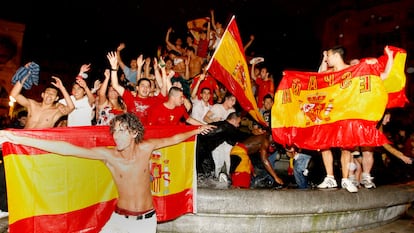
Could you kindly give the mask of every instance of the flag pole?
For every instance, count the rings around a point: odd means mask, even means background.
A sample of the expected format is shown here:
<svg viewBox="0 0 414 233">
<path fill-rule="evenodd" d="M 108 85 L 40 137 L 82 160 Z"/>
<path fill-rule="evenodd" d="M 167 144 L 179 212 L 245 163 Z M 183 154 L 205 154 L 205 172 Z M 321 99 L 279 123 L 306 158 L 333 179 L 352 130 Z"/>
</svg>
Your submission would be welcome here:
<svg viewBox="0 0 414 233">
<path fill-rule="evenodd" d="M 227 32 L 228 34 L 228 29 L 235 17 L 235 15 L 233 15 L 230 20 L 227 26 L 226 27 L 225 31 L 220 39 L 219 44 L 217 45 L 215 50 L 206 68 L 207 71 L 210 67 L 212 63 L 214 57 L 217 51 L 217 47 L 218 49 L 222 43 L 223 40 L 222 39 Z"/>
</svg>

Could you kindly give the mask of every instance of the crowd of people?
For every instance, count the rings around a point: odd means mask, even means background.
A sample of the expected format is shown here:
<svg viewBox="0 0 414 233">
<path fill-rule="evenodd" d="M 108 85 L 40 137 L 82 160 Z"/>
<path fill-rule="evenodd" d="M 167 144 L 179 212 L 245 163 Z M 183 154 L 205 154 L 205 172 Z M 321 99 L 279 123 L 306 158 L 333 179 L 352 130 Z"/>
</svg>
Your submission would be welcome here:
<svg viewBox="0 0 414 233">
<path fill-rule="evenodd" d="M 284 188 L 291 182 L 299 189 L 320 188 L 337 188 L 337 182 L 334 172 L 341 171 L 341 186 L 351 192 L 357 192 L 361 185 L 367 188 L 375 188 L 373 173 L 379 176 L 376 170 L 390 168 L 397 166 L 405 169 L 400 176 L 408 177 L 412 175 L 412 169 L 407 167 L 411 164 L 414 157 L 414 132 L 402 125 L 396 135 L 387 125 L 390 112 L 386 112 L 379 125 L 380 130 L 387 134 L 395 146 L 385 145 L 381 148 L 356 148 L 352 154 L 349 148 L 342 148 L 340 157 L 341 165 L 336 167 L 337 152 L 334 147 L 319 151 L 309 151 L 290 145 L 286 148 L 273 141 L 271 133 L 271 112 L 275 90 L 275 82 L 271 73 L 260 59 L 249 60 L 252 86 L 258 106 L 267 124 L 262 126 L 256 122 L 238 105 L 236 97 L 231 93 L 205 69 L 224 31 L 222 23 L 215 20 L 213 9 L 209 18 L 201 27 L 191 27 L 185 41 L 178 37 L 172 42 L 173 29 L 169 28 L 166 33 L 164 49 L 158 48 L 158 56 L 153 58 L 138 54 L 126 64 L 123 58 L 123 51 L 129 49 L 124 42 L 106 55 L 109 65 L 100 78 L 96 78 L 93 87 L 89 87 L 85 80 L 92 64 L 82 64 L 69 93 L 58 77 L 51 77 L 55 80 L 41 92 L 41 102 L 26 97 L 21 93 L 25 83 L 30 81 L 30 75 L 23 77 L 13 86 L 10 95 L 21 108 L 13 123 L 7 123 L 3 128 L 37 129 L 41 128 L 75 126 L 108 125 L 117 144 L 116 149 L 106 149 L 102 151 L 93 149 L 87 150 L 60 142 L 54 142 L 17 136 L 7 131 L 0 133 L 3 140 L 29 145 L 64 155 L 68 153 L 80 157 L 101 160 L 105 162 L 115 177 L 133 177 L 137 175 L 133 168 L 147 171 L 144 178 L 134 181 L 115 179 L 120 196 L 116 210 L 110 221 L 119 222 L 118 215 L 150 216 L 151 221 L 147 228 L 154 229 L 154 215 L 152 202 L 150 198 L 148 169 L 142 169 L 148 165 L 150 152 L 155 149 L 177 143 L 197 133 L 196 166 L 200 186 L 213 181 L 225 188 Z M 171 138 L 142 140 L 143 127 L 154 125 L 195 125 L 199 128 Z M 320 72 L 345 69 L 348 65 L 340 48 L 333 48 L 325 52 Z M 278 174 L 275 168 L 282 154 L 292 158 L 294 170 L 292 180 L 285 174 Z M 117 158 L 130 158 L 138 156 L 141 161 L 136 161 L 123 172 Z M 253 35 L 245 46 L 246 51 L 254 39 Z M 263 180 L 267 180 L 267 185 L 263 185 Z M 28 62 L 25 67 L 31 66 Z"/>
</svg>

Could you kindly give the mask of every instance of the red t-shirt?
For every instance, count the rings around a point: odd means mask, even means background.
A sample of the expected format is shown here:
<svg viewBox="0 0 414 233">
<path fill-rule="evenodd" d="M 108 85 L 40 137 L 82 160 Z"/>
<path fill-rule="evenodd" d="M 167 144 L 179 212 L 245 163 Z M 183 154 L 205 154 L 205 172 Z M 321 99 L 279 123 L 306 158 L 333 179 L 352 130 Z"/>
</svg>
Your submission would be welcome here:
<svg viewBox="0 0 414 233">
<path fill-rule="evenodd" d="M 258 108 L 262 108 L 263 106 L 263 99 L 266 94 L 270 94 L 273 96 L 275 91 L 274 88 L 274 84 L 272 80 L 270 79 L 266 81 L 258 77 L 257 79 L 256 77 L 257 91 L 257 100 Z"/>
<path fill-rule="evenodd" d="M 160 103 L 162 103 L 167 100 L 167 97 L 165 97 L 161 95 L 148 97 L 147 98 L 137 97 L 139 96 L 134 97 L 130 91 L 126 90 L 125 90 L 122 97 L 127 107 L 127 111 L 133 113 L 138 117 L 139 117 L 143 125 L 147 125 L 148 123 L 148 110 L 151 106 L 156 105 Z"/>
<path fill-rule="evenodd" d="M 185 120 L 189 118 L 189 115 L 184 105 L 182 105 L 173 109 L 168 109 L 163 103 L 152 106 L 149 110 L 148 113 L 148 125 L 178 125 L 181 123 L 181 119 L 185 119 Z"/>
<path fill-rule="evenodd" d="M 212 106 L 214 103 L 214 96 L 215 90 L 218 90 L 219 88 L 219 87 L 216 80 L 212 77 L 209 75 L 207 75 L 204 80 L 200 83 L 197 93 L 197 95 L 199 99 L 201 98 L 200 94 L 202 90 L 202 89 L 206 88 L 210 89 L 211 94 L 210 97 L 209 102 Z M 197 75 L 193 80 L 191 86 L 190 85 L 191 90 L 193 90 L 200 77 L 200 75 Z"/>
<path fill-rule="evenodd" d="M 208 54 L 208 47 L 209 41 L 206 39 L 200 39 L 198 44 L 197 51 L 196 55 L 203 58 L 207 58 Z"/>
</svg>

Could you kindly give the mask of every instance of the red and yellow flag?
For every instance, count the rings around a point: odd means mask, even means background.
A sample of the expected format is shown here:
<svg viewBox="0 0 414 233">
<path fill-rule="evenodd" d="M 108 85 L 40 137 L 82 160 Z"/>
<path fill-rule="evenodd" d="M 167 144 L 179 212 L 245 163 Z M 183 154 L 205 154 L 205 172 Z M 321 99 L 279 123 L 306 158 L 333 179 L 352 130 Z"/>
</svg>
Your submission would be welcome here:
<svg viewBox="0 0 414 233">
<path fill-rule="evenodd" d="M 213 77 L 225 86 L 236 98 L 242 108 L 246 111 L 258 122 L 264 126 L 266 126 L 266 124 L 261 113 L 260 113 L 252 90 L 251 81 L 249 74 L 249 69 L 246 60 L 243 46 L 237 25 L 235 20 L 235 16 L 233 16 L 230 21 L 207 67 L 207 69 Z"/>
<path fill-rule="evenodd" d="M 117 198 L 117 191 L 109 171 L 103 162 L 67 156 L 61 156 L 26 146 L 4 143 L 3 147 L 9 210 L 9 226 L 10 232 L 42 232 L 99 232 L 109 218 L 113 211 Z M 194 160 L 195 142 L 194 137 L 182 143 L 153 152 L 150 166 L 152 178 L 151 188 L 158 219 L 160 222 L 174 219 L 186 213 L 194 213 L 194 186 L 195 179 Z M 18 134 L 52 140 L 63 140 L 81 146 L 89 147 L 100 146 L 115 146 L 107 126 L 83 127 L 56 128 L 37 130 L 14 130 Z M 166 129 L 158 127 L 147 127 L 145 138 L 166 137 L 193 128 L 179 126 Z"/>
<path fill-rule="evenodd" d="M 387 140 L 382 133 L 376 129 L 376 124 L 381 118 L 387 105 L 388 95 L 380 76 L 381 70 L 380 64 L 368 64 L 363 62 L 338 72 L 323 73 L 290 71 L 285 71 L 275 95 L 275 99 L 272 111 L 272 132 L 274 140 L 283 145 L 295 145 L 301 148 L 314 150 L 334 147 L 351 148 L 355 146 L 379 146 L 385 144 Z"/>
<path fill-rule="evenodd" d="M 388 76 L 384 81 L 384 85 L 388 94 L 388 99 L 387 108 L 403 107 L 409 102 L 406 96 L 406 91 L 405 89 L 406 83 L 405 66 L 407 54 L 405 50 L 403 49 L 391 46 L 388 46 L 391 51 L 393 51 L 393 64 L 391 68 L 390 72 Z M 378 59 L 381 64 L 385 67 L 388 59 L 385 54 Z"/>
</svg>

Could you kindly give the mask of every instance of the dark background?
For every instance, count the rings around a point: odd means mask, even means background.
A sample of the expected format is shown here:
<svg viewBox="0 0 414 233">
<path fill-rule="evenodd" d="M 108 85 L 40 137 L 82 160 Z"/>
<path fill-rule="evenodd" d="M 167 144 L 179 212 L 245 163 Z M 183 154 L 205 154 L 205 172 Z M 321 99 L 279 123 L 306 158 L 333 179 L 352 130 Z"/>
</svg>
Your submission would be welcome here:
<svg viewBox="0 0 414 233">
<path fill-rule="evenodd" d="M 225 28 L 232 15 L 235 15 L 243 43 L 247 43 L 251 34 L 255 35 L 256 39 L 250 48 L 245 52 L 249 54 L 254 52 L 256 56 L 263 56 L 266 64 L 277 81 L 281 76 L 281 71 L 285 69 L 308 70 L 316 70 L 319 64 L 322 50 L 320 40 L 328 7 L 329 1 L 321 0 L 314 1 L 296 0 L 285 1 L 265 0 L 151 0 L 90 1 L 68 0 L 51 2 L 20 0 L 1 2 L 0 9 L 0 18 L 11 21 L 25 23 L 26 27 L 23 45 L 22 65 L 30 60 L 42 64 L 44 69 L 48 69 L 52 73 L 71 76 L 76 75 L 81 64 L 92 63 L 92 73 L 100 78 L 103 69 L 107 67 L 106 53 L 115 49 L 120 42 L 126 42 L 126 47 L 122 54 L 124 62 L 142 53 L 146 56 L 155 56 L 158 45 L 166 45 L 164 41 L 167 29 L 172 26 L 175 32 L 171 36 L 171 42 L 178 36 L 184 38 L 186 32 L 186 21 L 196 18 L 210 16 L 210 8 L 215 10 L 216 21 L 220 21 Z"/>
</svg>

